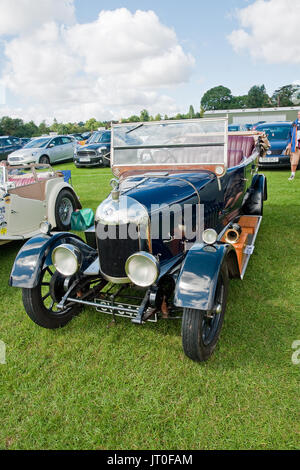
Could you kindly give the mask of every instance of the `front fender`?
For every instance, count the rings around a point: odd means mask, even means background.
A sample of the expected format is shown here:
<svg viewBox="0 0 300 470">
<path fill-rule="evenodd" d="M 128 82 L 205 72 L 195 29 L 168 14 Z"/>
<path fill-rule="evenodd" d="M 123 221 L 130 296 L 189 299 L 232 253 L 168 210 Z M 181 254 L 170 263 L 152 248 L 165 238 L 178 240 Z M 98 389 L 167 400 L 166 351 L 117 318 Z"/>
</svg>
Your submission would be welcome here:
<svg viewBox="0 0 300 470">
<path fill-rule="evenodd" d="M 97 251 L 85 244 L 79 236 L 66 232 L 60 232 L 50 236 L 41 234 L 28 240 L 23 246 L 16 257 L 11 273 L 9 283 L 10 286 L 24 288 L 34 288 L 40 283 L 41 273 L 43 268 L 52 264 L 51 255 L 54 248 L 64 243 L 69 243 L 78 247 L 82 253 L 84 262 L 83 261 L 82 270 L 84 270 L 97 256 Z"/>
<path fill-rule="evenodd" d="M 212 309 L 214 300 L 217 281 L 222 264 L 232 250 L 235 256 L 235 251 L 231 245 L 221 244 L 212 246 L 196 243 L 190 250 L 186 257 L 177 280 L 175 290 L 174 304 L 178 307 L 198 309 L 207 311 Z"/>
</svg>

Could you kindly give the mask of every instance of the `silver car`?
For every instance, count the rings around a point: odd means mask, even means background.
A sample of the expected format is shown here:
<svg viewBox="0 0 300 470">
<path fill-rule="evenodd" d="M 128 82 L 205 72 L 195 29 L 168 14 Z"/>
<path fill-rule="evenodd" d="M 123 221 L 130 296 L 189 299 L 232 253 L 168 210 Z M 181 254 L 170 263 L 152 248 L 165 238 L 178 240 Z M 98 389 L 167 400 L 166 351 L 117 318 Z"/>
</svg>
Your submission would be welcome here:
<svg viewBox="0 0 300 470">
<path fill-rule="evenodd" d="M 57 135 L 59 136 L 48 137 L 50 136 L 36 138 L 28 143 L 22 148 L 10 154 L 7 159 L 10 165 L 22 165 L 30 163 L 39 163 L 48 164 L 62 161 L 73 160 L 73 156 L 76 145 L 76 141 L 72 136 Z"/>
</svg>

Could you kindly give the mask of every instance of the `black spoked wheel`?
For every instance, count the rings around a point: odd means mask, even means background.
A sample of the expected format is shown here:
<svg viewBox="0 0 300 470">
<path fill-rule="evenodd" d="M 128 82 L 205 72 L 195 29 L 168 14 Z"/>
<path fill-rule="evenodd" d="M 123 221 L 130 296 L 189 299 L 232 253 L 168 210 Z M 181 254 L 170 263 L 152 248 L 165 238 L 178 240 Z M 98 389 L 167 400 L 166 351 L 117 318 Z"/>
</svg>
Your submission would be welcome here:
<svg viewBox="0 0 300 470">
<path fill-rule="evenodd" d="M 64 231 L 70 230 L 71 226 L 71 218 L 72 212 L 76 210 L 76 202 L 73 194 L 68 190 L 63 189 L 59 194 L 56 201 L 55 209 L 56 229 Z"/>
<path fill-rule="evenodd" d="M 193 309 L 184 309 L 182 323 L 182 343 L 185 354 L 191 359 L 199 362 L 206 361 L 212 354 L 216 346 L 220 333 L 224 319 L 227 301 L 228 285 L 228 272 L 226 264 L 223 264 L 220 271 L 215 292 L 214 303 L 213 309 L 209 311 L 205 311 Z"/>
<path fill-rule="evenodd" d="M 22 294 L 24 307 L 27 314 L 35 323 L 44 328 L 53 329 L 61 327 L 65 325 L 76 315 L 80 312 L 81 307 L 77 305 L 70 306 L 63 310 L 58 309 L 57 306 L 65 293 L 64 280 L 66 279 L 56 271 L 54 272 L 53 265 L 43 270 L 39 285 L 31 289 L 23 289 Z"/>
</svg>

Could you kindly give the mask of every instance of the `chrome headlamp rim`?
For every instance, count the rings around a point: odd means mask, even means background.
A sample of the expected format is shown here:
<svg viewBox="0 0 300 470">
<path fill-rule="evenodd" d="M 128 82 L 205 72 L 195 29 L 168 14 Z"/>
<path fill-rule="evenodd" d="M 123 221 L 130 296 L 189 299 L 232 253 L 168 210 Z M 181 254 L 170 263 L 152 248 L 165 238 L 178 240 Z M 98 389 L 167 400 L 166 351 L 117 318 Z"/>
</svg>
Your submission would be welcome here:
<svg viewBox="0 0 300 470">
<path fill-rule="evenodd" d="M 217 232 L 213 229 L 211 228 L 205 229 L 202 235 L 203 242 L 208 245 L 212 245 L 216 243 L 218 236 Z"/>
<path fill-rule="evenodd" d="M 51 224 L 47 221 L 42 221 L 39 226 L 39 229 L 42 234 L 49 235 L 49 232 L 50 234 L 52 228 Z"/>
<path fill-rule="evenodd" d="M 126 261 L 125 266 L 125 271 L 129 280 L 139 287 L 148 287 L 154 284 L 157 280 L 160 272 L 160 268 L 159 263 L 155 257 L 151 254 L 147 252 L 143 251 L 140 251 L 130 255 Z M 131 275 L 129 270 L 130 266 L 130 263 L 137 258 L 143 258 L 148 261 L 146 262 L 151 262 L 154 267 L 156 272 L 155 276 L 151 279 L 151 282 L 140 282 L 142 281 L 137 282 L 137 279 L 134 279 Z"/>
<path fill-rule="evenodd" d="M 72 276 L 72 275 L 76 274 L 81 267 L 82 263 L 82 255 L 80 251 L 76 246 L 69 244 L 61 244 L 54 248 L 54 249 L 51 256 L 53 265 L 59 273 L 66 277 Z M 58 250 L 64 250 L 69 253 L 74 257 L 75 261 L 75 270 L 71 271 L 66 271 L 62 269 L 60 265 L 59 266 L 55 260 L 55 255 L 57 254 Z"/>
</svg>

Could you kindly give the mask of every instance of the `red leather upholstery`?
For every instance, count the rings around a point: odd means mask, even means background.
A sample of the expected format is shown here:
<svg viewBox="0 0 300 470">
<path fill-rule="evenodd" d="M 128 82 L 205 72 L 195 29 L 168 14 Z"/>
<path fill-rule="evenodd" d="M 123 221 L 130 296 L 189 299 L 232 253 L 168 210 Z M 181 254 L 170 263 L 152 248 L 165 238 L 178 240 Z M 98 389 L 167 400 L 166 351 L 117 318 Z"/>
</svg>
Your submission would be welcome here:
<svg viewBox="0 0 300 470">
<path fill-rule="evenodd" d="M 228 135 L 228 168 L 238 165 L 242 161 L 243 157 L 247 158 L 253 153 L 255 146 L 255 141 L 253 136 L 233 135 Z"/>
<path fill-rule="evenodd" d="M 30 184 L 34 184 L 36 182 L 33 176 L 24 176 L 24 177 L 15 175 L 17 176 L 9 176 L 8 181 L 14 183 L 16 187 L 20 187 L 25 186 Z"/>
<path fill-rule="evenodd" d="M 228 149 L 228 167 L 230 168 L 239 165 L 243 159 L 243 151 L 241 150 L 232 150 Z"/>
</svg>

